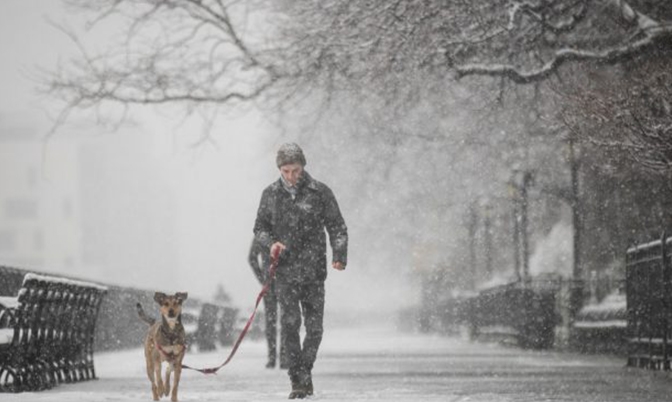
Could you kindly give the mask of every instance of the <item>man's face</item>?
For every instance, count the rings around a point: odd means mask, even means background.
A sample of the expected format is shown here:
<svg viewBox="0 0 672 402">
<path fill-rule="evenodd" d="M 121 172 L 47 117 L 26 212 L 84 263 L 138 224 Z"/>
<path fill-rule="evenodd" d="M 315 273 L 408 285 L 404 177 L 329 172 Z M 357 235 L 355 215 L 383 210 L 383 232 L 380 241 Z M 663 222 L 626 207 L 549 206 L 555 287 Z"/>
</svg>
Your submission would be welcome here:
<svg viewBox="0 0 672 402">
<path fill-rule="evenodd" d="M 285 181 L 289 183 L 290 185 L 295 186 L 300 178 L 303 172 L 303 166 L 299 163 L 294 163 L 290 164 L 287 164 L 280 167 L 280 172 Z"/>
</svg>

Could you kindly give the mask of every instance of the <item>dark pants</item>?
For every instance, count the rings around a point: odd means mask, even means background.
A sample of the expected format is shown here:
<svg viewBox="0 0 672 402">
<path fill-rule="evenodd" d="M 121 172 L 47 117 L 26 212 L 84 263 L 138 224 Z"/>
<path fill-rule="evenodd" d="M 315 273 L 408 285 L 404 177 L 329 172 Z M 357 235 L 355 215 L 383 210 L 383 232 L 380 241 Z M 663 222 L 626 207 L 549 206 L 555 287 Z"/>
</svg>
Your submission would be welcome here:
<svg viewBox="0 0 672 402">
<path fill-rule="evenodd" d="M 293 382 L 303 382 L 310 378 L 311 373 L 323 335 L 323 323 L 325 296 L 324 282 L 311 283 L 285 284 L 276 283 L 281 310 L 281 321 L 284 346 L 289 366 L 288 373 Z M 300 336 L 300 330 L 302 322 L 302 311 L 305 322 L 305 337 L 302 346 Z"/>
<path fill-rule="evenodd" d="M 268 348 L 268 361 L 274 365 L 278 354 L 277 329 L 278 331 L 278 299 L 276 295 L 275 284 L 274 282 L 268 292 L 264 297 L 265 325 L 265 332 Z M 280 363 L 281 367 L 286 366 L 286 361 L 284 354 L 284 346 L 281 341 L 280 356 Z"/>
</svg>

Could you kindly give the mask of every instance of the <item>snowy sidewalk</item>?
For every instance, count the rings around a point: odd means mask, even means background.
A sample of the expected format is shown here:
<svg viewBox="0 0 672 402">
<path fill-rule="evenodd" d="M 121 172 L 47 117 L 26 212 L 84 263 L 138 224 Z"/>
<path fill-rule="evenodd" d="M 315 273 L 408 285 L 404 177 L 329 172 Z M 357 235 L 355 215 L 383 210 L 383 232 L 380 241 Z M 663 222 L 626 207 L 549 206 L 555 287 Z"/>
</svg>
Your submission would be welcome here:
<svg viewBox="0 0 672 402">
<path fill-rule="evenodd" d="M 382 329 L 353 330 L 349 329 L 337 330 L 328 328 L 313 375 L 316 393 L 310 400 L 329 401 L 517 401 L 593 401 L 616 402 L 669 401 L 672 394 L 672 378 L 665 374 L 624 368 L 624 360 L 619 358 L 530 351 L 431 335 L 404 334 Z M 215 376 L 207 376 L 185 370 L 180 388 L 180 401 L 285 401 L 289 391 L 289 380 L 283 371 L 265 369 L 265 344 L 260 341 L 245 341 L 232 362 Z M 46 392 L 15 394 L 4 394 L 0 397 L 4 402 L 63 401 L 151 401 L 151 393 L 145 372 L 142 350 L 138 349 L 113 353 L 98 353 L 95 358 L 99 380 L 70 385 L 64 384 Z M 224 349 L 216 353 L 188 354 L 184 363 L 199 367 L 218 365 L 230 350 Z"/>
</svg>

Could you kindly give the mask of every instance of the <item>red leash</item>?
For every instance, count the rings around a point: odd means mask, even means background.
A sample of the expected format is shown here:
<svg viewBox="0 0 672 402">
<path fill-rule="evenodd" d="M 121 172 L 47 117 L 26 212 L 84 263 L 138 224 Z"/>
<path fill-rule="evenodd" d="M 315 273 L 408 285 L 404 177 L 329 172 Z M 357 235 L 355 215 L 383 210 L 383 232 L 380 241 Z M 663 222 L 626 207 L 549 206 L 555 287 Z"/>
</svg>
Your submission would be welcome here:
<svg viewBox="0 0 672 402">
<path fill-rule="evenodd" d="M 279 253 L 279 250 L 277 250 L 271 257 L 272 261 L 269 270 L 269 275 L 258 296 L 257 297 L 254 309 L 246 324 L 234 345 L 232 350 L 226 360 L 220 365 L 216 367 L 206 368 L 201 369 L 195 368 L 182 364 L 182 368 L 198 371 L 204 374 L 215 374 L 219 369 L 228 364 L 235 354 L 243 339 L 246 335 L 253 321 L 260 302 L 269 290 L 277 269 Z"/>
</svg>

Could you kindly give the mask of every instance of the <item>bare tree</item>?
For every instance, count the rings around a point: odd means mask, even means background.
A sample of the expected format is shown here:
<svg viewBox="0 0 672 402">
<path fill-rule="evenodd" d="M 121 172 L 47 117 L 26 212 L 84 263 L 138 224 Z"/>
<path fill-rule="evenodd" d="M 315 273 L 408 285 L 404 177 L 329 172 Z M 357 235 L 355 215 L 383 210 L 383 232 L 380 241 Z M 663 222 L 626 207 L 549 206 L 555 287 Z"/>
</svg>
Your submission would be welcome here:
<svg viewBox="0 0 672 402">
<path fill-rule="evenodd" d="M 564 64 L 570 61 L 594 61 L 616 63 L 640 54 L 668 41 L 672 32 L 671 6 L 644 0 L 485 0 L 441 2 L 401 0 L 389 1 L 363 1 L 329 0 L 318 3 L 298 0 L 290 11 L 302 23 L 298 25 L 306 34 L 300 50 L 303 57 L 296 58 L 308 61 L 304 70 L 329 75 L 375 79 L 425 70 L 444 76 L 452 72 L 457 77 L 476 75 L 505 77 L 517 83 L 528 83 L 543 80 L 551 76 Z"/>
<path fill-rule="evenodd" d="M 377 90 L 386 91 L 392 97 L 406 95 L 429 75 L 438 78 L 478 75 L 506 77 L 517 84 L 535 82 L 551 77 L 565 62 L 586 60 L 613 63 L 625 60 L 669 41 L 672 30 L 672 7 L 645 0 L 483 0 L 446 2 L 401 0 L 388 1 L 308 0 L 277 1 L 197 0 L 64 0 L 71 6 L 93 17 L 87 29 L 92 29 L 110 20 L 120 23 L 114 42 L 97 49 L 85 47 L 82 41 L 87 35 L 68 32 L 81 49 L 81 54 L 52 75 L 48 88 L 53 95 L 65 101 L 69 108 L 87 108 L 109 101 L 125 104 L 225 104 L 257 99 L 274 88 L 284 97 L 296 94 L 297 88 L 337 90 L 361 88 L 362 83 L 374 83 Z"/>
<path fill-rule="evenodd" d="M 122 105 L 124 111 L 133 104 L 150 105 L 181 104 L 187 113 L 205 105 L 215 109 L 219 106 L 255 100 L 280 85 L 289 73 L 280 69 L 283 58 L 272 39 L 272 26 L 264 21 L 273 16 L 273 11 L 261 1 L 193 0 L 64 0 L 69 9 L 84 14 L 89 20 L 82 32 L 58 26 L 77 46 L 80 53 L 46 75 L 42 89 L 65 104 L 58 122 L 65 119 L 73 109 L 96 109 L 111 104 Z"/>
</svg>

